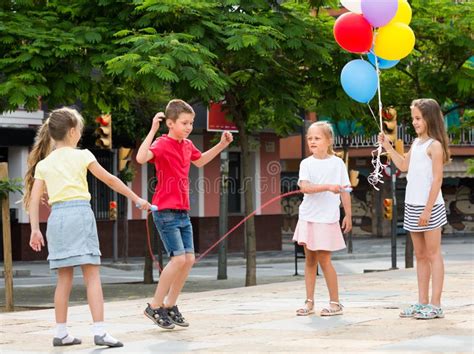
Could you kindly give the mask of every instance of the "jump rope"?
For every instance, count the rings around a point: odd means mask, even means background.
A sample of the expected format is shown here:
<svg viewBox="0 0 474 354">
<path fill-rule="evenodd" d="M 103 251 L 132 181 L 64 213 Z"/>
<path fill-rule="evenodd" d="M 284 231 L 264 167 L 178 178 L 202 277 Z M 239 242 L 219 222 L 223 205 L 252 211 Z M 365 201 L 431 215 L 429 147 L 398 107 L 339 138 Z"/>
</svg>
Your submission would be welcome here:
<svg viewBox="0 0 474 354">
<path fill-rule="evenodd" d="M 194 263 L 195 264 L 197 263 L 216 247 L 225 239 L 244 223 L 263 209 L 274 202 L 285 197 L 297 194 L 302 193 L 299 189 L 281 194 L 273 198 L 266 202 L 258 208 L 251 213 L 245 217 L 222 236 L 196 259 Z M 149 223 L 149 216 L 152 212 L 160 210 L 156 205 L 152 205 L 149 211 L 147 212 L 146 223 L 147 241 L 149 253 L 153 261 L 160 273 L 161 273 L 162 269 L 154 254 L 152 249 L 151 242 Z M 348 193 L 352 192 L 352 188 L 348 187 L 344 187 L 346 188 L 341 188 L 340 192 L 344 192 Z"/>
</svg>

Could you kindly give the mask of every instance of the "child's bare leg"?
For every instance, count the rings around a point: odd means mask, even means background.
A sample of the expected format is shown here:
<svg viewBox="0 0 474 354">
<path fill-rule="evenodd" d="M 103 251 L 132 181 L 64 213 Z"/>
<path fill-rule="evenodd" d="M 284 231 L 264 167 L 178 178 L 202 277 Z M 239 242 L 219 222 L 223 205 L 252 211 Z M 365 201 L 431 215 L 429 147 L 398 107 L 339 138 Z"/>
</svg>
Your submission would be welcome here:
<svg viewBox="0 0 474 354">
<path fill-rule="evenodd" d="M 424 234 L 423 232 L 411 232 L 412 239 L 415 253 L 416 261 L 416 265 L 418 284 L 419 297 L 418 302 L 421 304 L 429 304 L 429 284 L 431 276 L 431 269 L 427 253 Z"/>
<path fill-rule="evenodd" d="M 87 291 L 87 297 L 89 306 L 92 316 L 94 322 L 103 322 L 104 318 L 104 305 L 103 294 L 101 284 L 99 266 L 97 265 L 88 264 L 80 266 L 83 273 L 84 281 Z"/>
<path fill-rule="evenodd" d="M 443 257 L 441 251 L 441 228 L 436 229 L 425 232 L 425 240 L 427 257 L 429 261 L 431 269 L 432 283 L 432 289 L 431 304 L 440 307 L 444 278 L 444 264 Z"/>
<path fill-rule="evenodd" d="M 334 302 L 339 303 L 338 286 L 337 274 L 332 264 L 331 259 L 331 251 L 318 251 L 318 262 L 322 269 L 329 293 L 330 301 Z M 338 309 L 338 306 L 334 304 L 331 304 L 331 307 Z"/>
<path fill-rule="evenodd" d="M 58 268 L 57 273 L 57 283 L 55 291 L 54 299 L 55 309 L 55 315 L 56 323 L 61 323 L 63 324 L 67 322 L 68 304 L 70 293 L 72 288 L 73 280 L 73 267 L 65 267 L 63 268 Z"/>
<path fill-rule="evenodd" d="M 315 287 L 317 270 L 318 259 L 318 255 L 316 251 L 308 250 L 305 245 L 304 249 L 305 255 L 305 276 L 306 294 L 306 298 L 310 300 L 314 300 Z"/>
<path fill-rule="evenodd" d="M 150 304 L 152 308 L 164 307 L 164 299 L 168 294 L 173 283 L 185 265 L 186 263 L 186 259 L 185 255 L 180 255 L 178 256 L 173 256 L 170 261 L 165 267 L 162 272 L 160 276 L 159 282 L 157 287 L 153 298 Z"/>
<path fill-rule="evenodd" d="M 190 253 L 185 253 L 185 261 L 183 266 L 176 275 L 174 279 L 171 284 L 166 301 L 166 307 L 171 307 L 176 305 L 177 299 L 183 287 L 191 269 L 195 262 L 195 255 Z"/>
</svg>

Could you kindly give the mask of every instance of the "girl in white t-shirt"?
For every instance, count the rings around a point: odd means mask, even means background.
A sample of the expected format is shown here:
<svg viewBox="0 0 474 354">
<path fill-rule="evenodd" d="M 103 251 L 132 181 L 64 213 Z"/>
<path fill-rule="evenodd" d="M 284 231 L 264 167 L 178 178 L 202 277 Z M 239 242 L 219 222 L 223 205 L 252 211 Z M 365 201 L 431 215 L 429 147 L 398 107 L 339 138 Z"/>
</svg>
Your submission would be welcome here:
<svg viewBox="0 0 474 354">
<path fill-rule="evenodd" d="M 305 274 L 306 296 L 305 306 L 297 310 L 297 316 L 306 316 L 314 313 L 314 297 L 317 267 L 319 263 L 324 274 L 330 297 L 329 307 L 323 309 L 319 315 L 323 316 L 342 315 L 343 307 L 339 301 L 337 275 L 331 261 L 331 252 L 345 248 L 345 244 L 339 223 L 340 217 L 339 207 L 342 199 L 345 215 L 342 224 L 344 232 L 350 231 L 352 227 L 350 194 L 343 190 L 350 187 L 349 177 L 343 160 L 335 156 L 332 148 L 334 135 L 331 125 L 323 120 L 312 124 L 309 128 L 307 134 L 307 141 L 312 155 L 301 162 L 300 167 L 298 184 L 305 197 L 300 205 L 298 223 L 292 240 L 305 247 Z"/>
</svg>

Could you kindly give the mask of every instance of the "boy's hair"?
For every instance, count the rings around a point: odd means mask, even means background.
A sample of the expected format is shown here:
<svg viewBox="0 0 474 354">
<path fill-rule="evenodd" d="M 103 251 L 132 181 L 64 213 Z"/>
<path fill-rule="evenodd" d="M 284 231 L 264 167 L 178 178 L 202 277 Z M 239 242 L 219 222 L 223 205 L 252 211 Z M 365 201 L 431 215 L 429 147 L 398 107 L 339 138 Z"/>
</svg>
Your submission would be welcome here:
<svg viewBox="0 0 474 354">
<path fill-rule="evenodd" d="M 84 125 L 82 116 L 74 109 L 63 107 L 64 108 L 57 109 L 51 112 L 48 118 L 37 131 L 34 144 L 28 158 L 28 168 L 24 178 L 25 184 L 25 191 L 23 199 L 23 203 L 26 210 L 28 210 L 30 202 L 31 192 L 33 186 L 35 169 L 38 162 L 45 158 L 51 151 L 52 147 L 52 140 L 56 141 L 60 141 L 65 138 L 67 133 L 71 128 L 75 128 L 79 125 L 82 130 L 83 125 Z"/>
<path fill-rule="evenodd" d="M 174 122 L 178 119 L 180 114 L 183 113 L 188 113 L 193 115 L 194 117 L 195 113 L 192 107 L 186 102 L 182 100 L 178 99 L 173 99 L 168 103 L 166 107 L 165 114 L 166 119 L 170 119 Z"/>
<path fill-rule="evenodd" d="M 313 127 L 320 127 L 323 132 L 324 136 L 332 142 L 328 147 L 328 149 L 327 153 L 330 155 L 334 155 L 335 153 L 333 149 L 334 139 L 334 132 L 332 126 L 329 122 L 325 121 L 318 121 L 313 123 L 312 123 L 308 129 L 308 130 Z"/>
<path fill-rule="evenodd" d="M 443 159 L 444 163 L 450 162 L 450 152 L 448 147 L 449 141 L 445 127 L 443 115 L 440 107 L 438 103 L 434 99 L 426 98 L 421 99 L 417 99 L 412 101 L 410 108 L 414 108 L 415 107 L 420 110 L 423 119 L 426 123 L 427 127 L 427 132 L 428 136 L 440 142 L 442 146 L 443 150 Z"/>
</svg>

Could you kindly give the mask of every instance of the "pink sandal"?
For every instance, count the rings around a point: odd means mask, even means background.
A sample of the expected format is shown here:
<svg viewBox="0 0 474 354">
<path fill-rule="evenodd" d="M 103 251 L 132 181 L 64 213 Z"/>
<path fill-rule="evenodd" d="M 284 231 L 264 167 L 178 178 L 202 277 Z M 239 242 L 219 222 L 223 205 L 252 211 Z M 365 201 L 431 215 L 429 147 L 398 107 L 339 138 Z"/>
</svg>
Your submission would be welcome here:
<svg viewBox="0 0 474 354">
<path fill-rule="evenodd" d="M 306 299 L 305 302 L 305 307 L 301 308 L 296 311 L 296 315 L 299 316 L 307 316 L 315 313 L 314 308 L 314 301 L 310 299 Z M 307 305 L 310 304 L 312 305 Z"/>
</svg>

